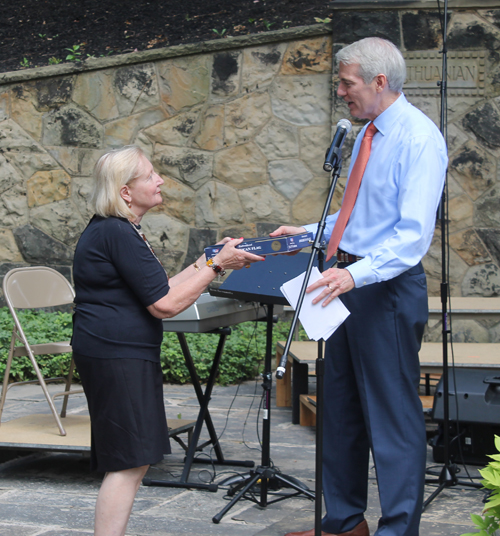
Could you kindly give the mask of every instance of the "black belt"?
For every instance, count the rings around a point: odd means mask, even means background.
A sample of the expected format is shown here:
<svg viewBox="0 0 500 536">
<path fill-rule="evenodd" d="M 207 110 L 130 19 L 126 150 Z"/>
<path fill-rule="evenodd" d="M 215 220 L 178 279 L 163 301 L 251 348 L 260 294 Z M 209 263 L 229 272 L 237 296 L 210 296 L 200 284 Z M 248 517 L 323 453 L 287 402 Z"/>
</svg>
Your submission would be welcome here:
<svg viewBox="0 0 500 536">
<path fill-rule="evenodd" d="M 337 252 L 337 263 L 342 265 L 345 266 L 352 264 L 364 258 L 356 255 L 350 254 L 342 250 L 338 249 Z"/>
</svg>

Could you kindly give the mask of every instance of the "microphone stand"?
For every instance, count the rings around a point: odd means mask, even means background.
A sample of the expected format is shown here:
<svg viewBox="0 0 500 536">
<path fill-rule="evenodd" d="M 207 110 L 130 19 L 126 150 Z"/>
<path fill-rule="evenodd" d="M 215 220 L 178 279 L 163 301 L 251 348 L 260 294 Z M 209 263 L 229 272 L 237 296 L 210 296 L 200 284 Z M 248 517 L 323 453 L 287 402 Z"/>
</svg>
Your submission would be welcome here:
<svg viewBox="0 0 500 536">
<path fill-rule="evenodd" d="M 277 379 L 281 379 L 285 372 L 288 355 L 297 324 L 299 315 L 303 302 L 310 275 L 313 267 L 316 255 L 318 256 L 318 268 L 322 273 L 324 257 L 322 240 L 327 217 L 342 165 L 341 147 L 335 149 L 335 163 L 331 165 L 332 175 L 332 180 L 321 218 L 320 220 L 305 274 L 304 281 L 301 289 L 283 354 L 276 375 Z M 321 536 L 322 506 L 322 469 L 323 447 L 323 396 L 324 374 L 323 341 L 318 340 L 318 356 L 316 362 L 317 393 L 316 412 L 316 445 L 315 468 L 316 477 L 315 486 L 315 513 L 314 536 Z"/>
<path fill-rule="evenodd" d="M 447 304 L 449 293 L 449 285 L 447 279 L 447 223 L 446 204 L 447 186 L 445 185 L 438 210 L 437 218 L 440 223 L 441 229 L 442 281 L 440 287 L 440 293 L 442 309 L 442 349 L 443 371 L 442 377 L 443 383 L 443 467 L 437 479 L 425 479 L 425 484 L 437 484 L 437 489 L 424 501 L 422 512 L 444 489 L 458 485 L 472 487 L 477 489 L 482 487 L 481 484 L 465 481 L 459 481 L 456 475 L 459 470 L 456 464 L 451 462 L 450 449 L 449 387 L 448 344 L 450 331 L 448 324 Z M 443 44 L 442 79 L 438 84 L 440 88 L 441 103 L 440 130 L 446 141 L 447 80 L 447 22 L 448 0 L 444 1 L 443 31 Z"/>
</svg>

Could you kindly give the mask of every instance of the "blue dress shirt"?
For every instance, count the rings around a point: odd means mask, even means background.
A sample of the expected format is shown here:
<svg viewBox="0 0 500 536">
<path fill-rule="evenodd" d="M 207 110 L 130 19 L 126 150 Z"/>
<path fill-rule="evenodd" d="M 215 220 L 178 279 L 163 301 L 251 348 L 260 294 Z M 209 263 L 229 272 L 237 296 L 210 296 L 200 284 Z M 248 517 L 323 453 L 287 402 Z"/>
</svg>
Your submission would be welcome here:
<svg viewBox="0 0 500 536">
<path fill-rule="evenodd" d="M 361 184 L 355 205 L 339 245 L 339 249 L 364 258 L 346 268 L 350 271 L 356 287 L 391 279 L 417 264 L 427 252 L 431 242 L 436 221 L 436 214 L 443 189 L 448 158 L 445 142 L 439 130 L 429 118 L 406 100 L 402 93 L 398 99 L 375 119 L 374 123 L 378 130 L 373 139 L 370 157 Z M 328 242 L 339 213 L 327 217 L 324 237 Z M 358 136 L 354 145 L 349 173 L 352 169 L 365 131 L 366 125 Z M 317 224 L 303 226 L 309 231 L 317 232 Z"/>
</svg>

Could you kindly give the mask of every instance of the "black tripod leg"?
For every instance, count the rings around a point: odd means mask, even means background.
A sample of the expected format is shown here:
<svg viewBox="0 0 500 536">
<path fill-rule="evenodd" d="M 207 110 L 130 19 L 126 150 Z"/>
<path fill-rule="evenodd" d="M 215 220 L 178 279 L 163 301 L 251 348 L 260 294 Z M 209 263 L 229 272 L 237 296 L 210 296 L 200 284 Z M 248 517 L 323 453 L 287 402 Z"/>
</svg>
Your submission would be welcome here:
<svg viewBox="0 0 500 536">
<path fill-rule="evenodd" d="M 261 474 L 255 473 L 237 495 L 217 514 L 212 518 L 213 523 L 218 524 L 222 518 L 233 506 L 235 504 L 253 487 L 262 476 Z"/>
<path fill-rule="evenodd" d="M 288 487 L 294 489 L 298 492 L 305 495 L 309 498 L 313 500 L 315 499 L 315 493 L 301 486 L 295 482 L 291 478 L 285 475 L 278 473 L 274 474 L 274 478 L 282 483 Z"/>
</svg>

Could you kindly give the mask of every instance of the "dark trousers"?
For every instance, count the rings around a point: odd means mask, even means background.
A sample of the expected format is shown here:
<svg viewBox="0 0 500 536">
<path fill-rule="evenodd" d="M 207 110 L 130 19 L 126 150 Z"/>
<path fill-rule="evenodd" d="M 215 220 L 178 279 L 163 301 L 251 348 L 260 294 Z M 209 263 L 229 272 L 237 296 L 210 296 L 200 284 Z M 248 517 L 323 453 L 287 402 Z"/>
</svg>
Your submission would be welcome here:
<svg viewBox="0 0 500 536">
<path fill-rule="evenodd" d="M 392 280 L 354 289 L 340 297 L 352 314 L 327 342 L 325 354 L 324 435 L 323 477 L 326 514 L 323 520 L 323 531 L 334 534 L 350 530 L 363 520 L 367 504 L 369 450 L 372 450 L 376 473 L 382 513 L 376 535 L 383 536 L 418 536 L 425 475 L 426 439 L 422 406 L 417 393 L 420 375 L 418 354 L 425 324 L 428 317 L 428 304 L 425 274 L 420 264 Z"/>
</svg>

